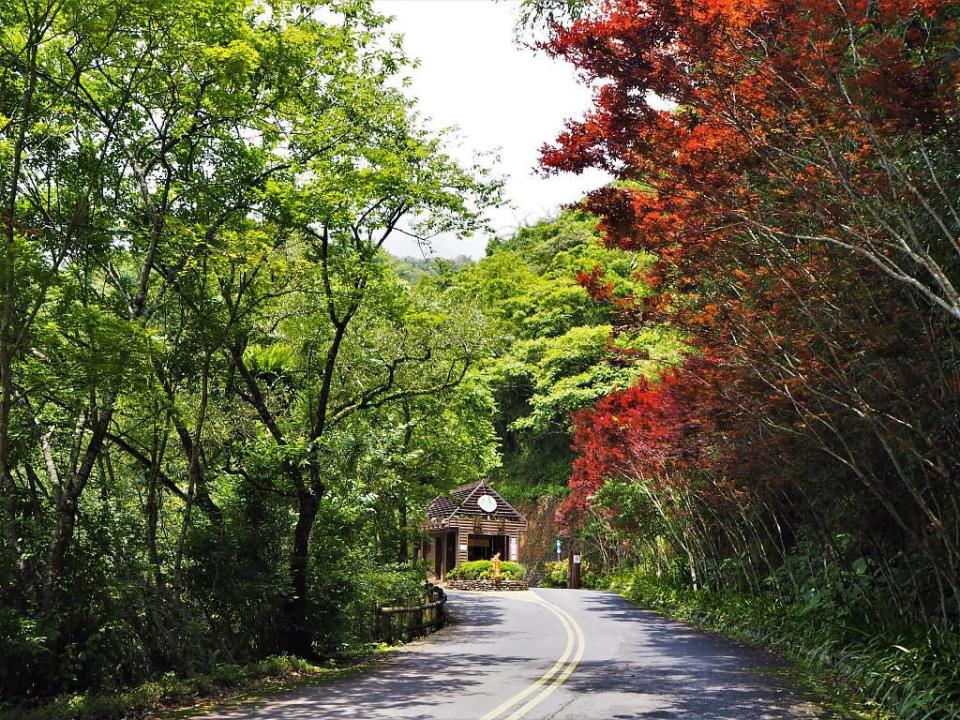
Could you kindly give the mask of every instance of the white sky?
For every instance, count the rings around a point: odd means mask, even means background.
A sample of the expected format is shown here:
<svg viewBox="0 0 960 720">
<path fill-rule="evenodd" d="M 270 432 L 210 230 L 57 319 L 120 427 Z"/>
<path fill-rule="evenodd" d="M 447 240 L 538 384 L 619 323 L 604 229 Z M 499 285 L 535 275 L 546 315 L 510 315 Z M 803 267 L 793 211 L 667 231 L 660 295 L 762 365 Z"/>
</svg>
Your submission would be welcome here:
<svg viewBox="0 0 960 720">
<path fill-rule="evenodd" d="M 405 51 L 422 62 L 412 73 L 412 92 L 419 100 L 419 108 L 434 128 L 459 126 L 461 143 L 448 149 L 457 158 L 468 164 L 477 152 L 499 151 L 498 174 L 507 177 L 505 196 L 513 206 L 490 210 L 490 218 L 500 233 L 507 233 L 526 223 L 555 213 L 562 204 L 571 202 L 604 183 L 607 177 L 598 171 L 544 178 L 534 173 L 540 145 L 554 139 L 567 117 L 580 117 L 590 104 L 590 90 L 579 83 L 572 66 L 514 44 L 514 29 L 519 0 L 376 0 L 377 9 L 396 18 L 392 29 L 405 35 Z M 444 237 L 433 240 L 432 253 L 447 258 L 461 254 L 482 257 L 488 237 L 462 238 Z M 416 241 L 395 234 L 387 246 L 394 255 L 420 257 L 431 252 L 420 249 Z"/>
</svg>

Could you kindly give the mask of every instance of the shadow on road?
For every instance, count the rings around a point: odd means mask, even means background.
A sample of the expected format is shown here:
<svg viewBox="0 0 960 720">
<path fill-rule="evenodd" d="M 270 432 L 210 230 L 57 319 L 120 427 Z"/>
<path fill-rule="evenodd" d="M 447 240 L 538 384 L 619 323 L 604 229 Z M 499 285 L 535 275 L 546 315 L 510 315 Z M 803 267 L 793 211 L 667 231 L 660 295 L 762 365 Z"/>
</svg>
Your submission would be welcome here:
<svg viewBox="0 0 960 720">
<path fill-rule="evenodd" d="M 789 665 L 771 655 L 636 608 L 616 594 L 594 592 L 538 591 L 543 597 L 569 609 L 585 632 L 587 651 L 572 675 L 524 720 L 558 719 L 569 720 L 778 720 L 832 717 L 804 699 L 783 672 Z M 217 712 L 206 720 L 475 720 L 507 698 L 532 685 L 560 657 L 566 637 L 559 622 L 539 604 L 493 596 L 451 593 L 452 626 L 437 634 L 408 645 L 368 673 L 297 691 L 269 701 Z"/>
<path fill-rule="evenodd" d="M 701 720 L 749 720 L 765 718 L 829 718 L 833 716 L 810 702 L 785 675 L 791 664 L 769 653 L 687 626 L 634 606 L 616 594 L 592 593 L 581 600 L 583 607 L 607 622 L 621 624 L 624 634 L 636 639 L 627 660 L 582 662 L 566 684 L 576 694 L 607 693 L 636 697 L 638 712 L 613 716 L 614 720 L 648 720 L 674 718 L 697 718 Z M 656 709 L 640 709 L 655 699 Z"/>
<path fill-rule="evenodd" d="M 479 685 L 491 683 L 490 677 L 506 673 L 517 674 L 517 669 L 528 666 L 529 658 L 483 651 L 486 644 L 497 644 L 497 633 L 489 631 L 505 623 L 504 603 L 467 595 L 457 595 L 451 626 L 437 634 L 410 644 L 385 661 L 373 672 L 297 691 L 282 698 L 217 712 L 205 716 L 205 720 L 235 720 L 255 718 L 259 720 L 294 720 L 396 718 L 423 720 L 442 718 L 471 718 L 462 714 L 463 696 Z M 531 682 L 543 670 L 531 670 Z M 476 718 L 486 711 L 477 710 Z M 489 705 L 497 704 L 491 697 Z"/>
</svg>

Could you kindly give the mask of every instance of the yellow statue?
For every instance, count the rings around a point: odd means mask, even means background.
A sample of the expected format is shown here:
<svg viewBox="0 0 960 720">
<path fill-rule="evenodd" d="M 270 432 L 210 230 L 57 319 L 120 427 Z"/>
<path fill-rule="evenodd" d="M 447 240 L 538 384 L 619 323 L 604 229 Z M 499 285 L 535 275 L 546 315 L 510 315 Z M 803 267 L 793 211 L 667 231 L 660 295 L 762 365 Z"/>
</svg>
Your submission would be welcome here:
<svg viewBox="0 0 960 720">
<path fill-rule="evenodd" d="M 492 559 L 492 579 L 495 585 L 499 586 L 502 580 L 500 552 L 497 552 Z"/>
</svg>

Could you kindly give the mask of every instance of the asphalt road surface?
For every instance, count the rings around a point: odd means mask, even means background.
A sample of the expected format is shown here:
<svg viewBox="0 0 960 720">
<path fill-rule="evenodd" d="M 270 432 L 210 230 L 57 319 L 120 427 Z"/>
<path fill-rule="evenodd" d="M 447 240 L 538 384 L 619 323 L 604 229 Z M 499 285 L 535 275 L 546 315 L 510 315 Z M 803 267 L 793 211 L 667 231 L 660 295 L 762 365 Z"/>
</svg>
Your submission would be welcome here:
<svg viewBox="0 0 960 720">
<path fill-rule="evenodd" d="M 648 720 L 692 717 L 703 720 L 745 720 L 831 717 L 793 689 L 783 672 L 785 666 L 771 656 L 638 609 L 613 593 L 538 589 L 520 593 L 450 593 L 449 608 L 456 618 L 455 624 L 430 637 L 407 645 L 396 655 L 363 674 L 301 690 L 265 702 L 207 714 L 206 720 L 322 720 L 329 719 L 534 720 L 550 718 L 569 720 Z"/>
</svg>

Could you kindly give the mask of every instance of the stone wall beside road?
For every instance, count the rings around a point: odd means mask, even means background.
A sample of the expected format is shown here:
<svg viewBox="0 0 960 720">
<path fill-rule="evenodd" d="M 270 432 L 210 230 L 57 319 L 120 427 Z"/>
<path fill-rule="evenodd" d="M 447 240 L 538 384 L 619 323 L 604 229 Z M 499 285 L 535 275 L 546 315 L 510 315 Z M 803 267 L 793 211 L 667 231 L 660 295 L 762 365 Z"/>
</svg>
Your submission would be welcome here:
<svg viewBox="0 0 960 720">
<path fill-rule="evenodd" d="M 508 591 L 518 591 L 527 590 L 528 586 L 525 582 L 516 580 L 503 580 L 498 586 L 489 580 L 474 580 L 456 579 L 447 581 L 446 586 L 451 589 L 457 590 L 474 591 L 493 591 L 497 590 Z"/>
</svg>

